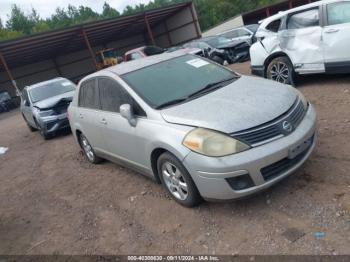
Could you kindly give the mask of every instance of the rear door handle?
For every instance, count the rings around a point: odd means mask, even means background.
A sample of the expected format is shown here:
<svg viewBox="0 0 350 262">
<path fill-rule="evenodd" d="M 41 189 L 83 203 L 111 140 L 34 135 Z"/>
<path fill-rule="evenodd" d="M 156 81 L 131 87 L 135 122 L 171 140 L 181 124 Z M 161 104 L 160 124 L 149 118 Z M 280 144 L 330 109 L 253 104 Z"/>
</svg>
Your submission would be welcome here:
<svg viewBox="0 0 350 262">
<path fill-rule="evenodd" d="M 107 125 L 107 123 L 106 119 L 102 119 L 101 122 L 102 124 Z"/>
<path fill-rule="evenodd" d="M 331 28 L 326 30 L 325 29 L 325 33 L 334 33 L 339 31 L 340 30 L 335 28 Z"/>
</svg>

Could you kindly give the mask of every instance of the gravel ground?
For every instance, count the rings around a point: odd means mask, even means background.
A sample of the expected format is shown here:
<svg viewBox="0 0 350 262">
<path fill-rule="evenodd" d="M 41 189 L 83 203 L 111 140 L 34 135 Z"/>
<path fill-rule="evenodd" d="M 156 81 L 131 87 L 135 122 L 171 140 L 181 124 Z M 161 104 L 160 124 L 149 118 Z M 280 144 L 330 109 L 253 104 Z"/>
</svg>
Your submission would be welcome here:
<svg viewBox="0 0 350 262">
<path fill-rule="evenodd" d="M 244 200 L 222 203 L 206 203 L 194 209 L 184 208 L 170 199 L 161 186 L 134 172 L 109 162 L 94 166 L 85 160 L 72 136 L 68 133 L 45 142 L 37 132 L 31 133 L 17 111 L 0 115 L 0 146 L 10 147 L 8 152 L 0 157 L 0 254 L 204 254 L 350 254 L 350 142 L 350 76 L 312 76 L 301 79 L 299 89 L 317 108 L 319 120 L 319 130 L 317 146 L 313 155 L 300 170 L 266 192 Z M 238 72 L 249 73 L 249 63 L 232 66 Z"/>
</svg>

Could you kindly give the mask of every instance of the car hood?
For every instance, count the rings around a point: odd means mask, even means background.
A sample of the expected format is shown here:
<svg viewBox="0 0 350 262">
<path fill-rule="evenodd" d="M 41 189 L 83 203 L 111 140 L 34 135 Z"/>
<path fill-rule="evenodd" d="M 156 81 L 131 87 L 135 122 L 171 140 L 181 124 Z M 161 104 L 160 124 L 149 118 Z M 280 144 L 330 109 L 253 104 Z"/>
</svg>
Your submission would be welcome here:
<svg viewBox="0 0 350 262">
<path fill-rule="evenodd" d="M 75 91 L 69 91 L 71 92 L 63 93 L 63 94 L 48 98 L 44 100 L 34 103 L 34 107 L 36 107 L 40 109 L 47 109 L 55 107 L 58 104 L 63 101 L 71 102 L 73 98 L 74 94 Z"/>
<path fill-rule="evenodd" d="M 276 118 L 287 111 L 294 103 L 297 95 L 286 86 L 276 82 L 260 78 L 245 76 L 241 76 L 238 80 L 224 87 L 193 100 L 160 111 L 165 121 L 172 123 L 205 128 L 212 129 L 227 133 L 231 133 L 240 131 L 261 125 Z"/>
<path fill-rule="evenodd" d="M 218 45 L 217 48 L 219 49 L 232 48 L 242 44 L 247 44 L 248 46 L 248 43 L 246 41 L 242 40 L 233 40 L 229 42 L 224 44 Z"/>
</svg>

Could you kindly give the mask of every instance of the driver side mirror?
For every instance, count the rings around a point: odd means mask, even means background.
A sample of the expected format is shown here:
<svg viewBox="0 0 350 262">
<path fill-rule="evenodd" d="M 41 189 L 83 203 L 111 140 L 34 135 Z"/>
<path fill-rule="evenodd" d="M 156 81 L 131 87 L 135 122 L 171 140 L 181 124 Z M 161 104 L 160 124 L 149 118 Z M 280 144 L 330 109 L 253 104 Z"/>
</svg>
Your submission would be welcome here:
<svg viewBox="0 0 350 262">
<path fill-rule="evenodd" d="M 28 106 L 26 107 L 30 106 L 29 101 L 27 100 L 23 100 L 23 102 L 24 106 Z"/>
<path fill-rule="evenodd" d="M 132 108 L 130 104 L 124 104 L 120 106 L 120 113 L 122 117 L 126 118 L 131 126 L 135 127 L 137 122 Z"/>
</svg>

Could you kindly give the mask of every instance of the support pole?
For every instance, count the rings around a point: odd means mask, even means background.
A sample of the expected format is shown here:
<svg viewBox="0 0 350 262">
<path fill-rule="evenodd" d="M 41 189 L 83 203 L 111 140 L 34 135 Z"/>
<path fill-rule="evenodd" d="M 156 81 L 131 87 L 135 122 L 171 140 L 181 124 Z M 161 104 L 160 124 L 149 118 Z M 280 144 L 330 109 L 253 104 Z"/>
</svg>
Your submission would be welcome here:
<svg viewBox="0 0 350 262">
<path fill-rule="evenodd" d="M 169 30 L 167 24 L 166 19 L 164 22 L 164 26 L 166 31 L 167 37 L 169 44 L 169 46 L 172 46 L 173 45 L 172 42 Z"/>
<path fill-rule="evenodd" d="M 266 10 L 266 17 L 270 17 L 270 9 L 268 8 L 266 8 L 265 12 Z"/>
<path fill-rule="evenodd" d="M 150 38 L 153 45 L 156 45 L 155 42 L 151 28 L 146 14 L 144 14 L 144 20 L 147 28 L 148 34 Z"/>
<path fill-rule="evenodd" d="M 199 33 L 198 23 L 197 19 L 195 17 L 193 8 L 193 4 L 191 3 L 189 6 L 191 13 L 193 24 L 195 27 L 196 32 L 197 36 L 197 38 L 200 38 L 201 36 L 200 31 Z"/>
<path fill-rule="evenodd" d="M 97 62 L 96 60 L 95 53 L 94 53 L 89 41 L 88 37 L 83 27 L 81 30 L 81 31 L 88 49 L 90 53 L 92 59 L 95 66 L 96 70 L 98 70 Z"/>
<path fill-rule="evenodd" d="M 288 5 L 289 3 L 289 9 L 292 9 L 293 7 L 293 5 L 292 0 L 289 0 Z"/>
<path fill-rule="evenodd" d="M 17 86 L 16 82 L 13 77 L 5 59 L 2 53 L 0 51 L 0 59 L 3 66 L 4 67 L 6 72 L 8 76 L 11 81 L 12 84 L 15 89 L 16 95 L 19 96 L 20 96 L 20 91 Z"/>
</svg>

